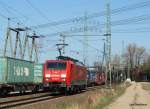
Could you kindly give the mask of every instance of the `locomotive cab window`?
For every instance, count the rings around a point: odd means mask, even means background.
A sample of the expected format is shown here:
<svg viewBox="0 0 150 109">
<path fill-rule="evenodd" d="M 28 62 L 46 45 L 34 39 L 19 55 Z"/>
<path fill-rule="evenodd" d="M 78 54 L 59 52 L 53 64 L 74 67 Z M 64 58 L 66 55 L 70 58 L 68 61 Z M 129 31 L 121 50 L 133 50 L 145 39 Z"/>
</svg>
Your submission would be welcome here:
<svg viewBox="0 0 150 109">
<path fill-rule="evenodd" d="M 61 63 L 63 62 L 59 63 L 61 62 L 52 62 L 47 64 L 47 69 L 58 70 L 62 70 L 66 69 L 66 63 Z"/>
</svg>

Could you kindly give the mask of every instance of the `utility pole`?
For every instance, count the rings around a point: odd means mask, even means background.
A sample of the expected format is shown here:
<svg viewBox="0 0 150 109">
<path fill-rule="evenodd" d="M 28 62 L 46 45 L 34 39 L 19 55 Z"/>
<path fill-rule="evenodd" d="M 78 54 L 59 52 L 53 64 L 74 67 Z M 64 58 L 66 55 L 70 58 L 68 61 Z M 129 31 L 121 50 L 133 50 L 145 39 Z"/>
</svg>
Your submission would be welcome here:
<svg viewBox="0 0 150 109">
<path fill-rule="evenodd" d="M 125 66 L 124 62 L 125 64 L 124 56 L 124 39 L 122 42 L 122 57 L 121 61 L 122 73 L 122 77 L 125 81 L 126 78 L 125 75 L 125 70 L 124 72 L 125 68 L 124 70 Z"/>
<path fill-rule="evenodd" d="M 105 71 L 105 76 L 106 76 L 106 79 L 105 79 L 105 85 L 107 85 L 107 72 L 108 70 L 107 70 L 107 60 L 106 59 L 107 59 L 107 53 L 106 53 L 106 40 L 105 39 L 103 39 L 104 40 L 104 45 L 103 45 L 103 58 L 102 58 L 102 69 L 104 65 L 106 65 L 104 72 Z M 103 69 L 102 70 L 103 70 Z"/>
<path fill-rule="evenodd" d="M 110 19 L 111 21 L 110 12 L 110 4 L 109 0 L 105 0 L 106 4 L 105 7 L 106 5 L 106 12 L 105 10 L 106 14 L 105 12 L 106 20 L 105 18 L 106 22 L 106 26 L 105 24 L 106 28 L 105 26 L 106 31 L 107 32 L 103 35 L 106 36 L 106 42 L 107 42 L 106 47 L 106 51 L 107 55 L 106 53 L 107 60 L 106 58 L 107 63 L 106 61 L 107 65 L 106 66 L 107 68 L 106 69 L 108 70 L 110 82 L 109 84 L 111 89 L 111 82 L 112 82 L 111 78 L 112 80 L 111 75 L 111 23 Z"/>
</svg>

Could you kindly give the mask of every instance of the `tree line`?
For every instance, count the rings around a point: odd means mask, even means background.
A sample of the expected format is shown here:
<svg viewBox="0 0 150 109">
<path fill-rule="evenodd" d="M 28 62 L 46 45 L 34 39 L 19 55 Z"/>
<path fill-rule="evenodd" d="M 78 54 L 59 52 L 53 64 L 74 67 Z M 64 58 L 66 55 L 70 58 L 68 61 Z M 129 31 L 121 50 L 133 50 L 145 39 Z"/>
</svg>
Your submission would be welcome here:
<svg viewBox="0 0 150 109">
<path fill-rule="evenodd" d="M 113 56 L 112 57 L 111 63 L 112 71 L 112 80 L 119 81 L 121 81 L 122 77 L 124 79 L 130 78 L 131 80 L 140 81 L 150 81 L 150 54 L 146 49 L 145 47 L 138 46 L 138 45 L 134 43 L 129 43 L 131 44 L 128 44 L 124 51 L 121 55 L 117 54 Z M 104 73 L 106 68 L 104 62 L 94 62 L 94 66 L 100 66 L 95 70 L 100 70 Z"/>
</svg>

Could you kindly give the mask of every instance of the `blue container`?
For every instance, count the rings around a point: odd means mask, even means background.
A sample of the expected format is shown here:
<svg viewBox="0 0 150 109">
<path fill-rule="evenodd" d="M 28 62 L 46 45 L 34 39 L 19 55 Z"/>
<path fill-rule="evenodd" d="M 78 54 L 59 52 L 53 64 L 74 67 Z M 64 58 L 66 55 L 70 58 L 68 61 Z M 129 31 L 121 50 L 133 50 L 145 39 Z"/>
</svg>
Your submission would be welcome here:
<svg viewBox="0 0 150 109">
<path fill-rule="evenodd" d="M 88 71 L 87 80 L 88 84 L 94 84 L 95 82 L 96 76 L 96 72 L 92 71 Z"/>
</svg>

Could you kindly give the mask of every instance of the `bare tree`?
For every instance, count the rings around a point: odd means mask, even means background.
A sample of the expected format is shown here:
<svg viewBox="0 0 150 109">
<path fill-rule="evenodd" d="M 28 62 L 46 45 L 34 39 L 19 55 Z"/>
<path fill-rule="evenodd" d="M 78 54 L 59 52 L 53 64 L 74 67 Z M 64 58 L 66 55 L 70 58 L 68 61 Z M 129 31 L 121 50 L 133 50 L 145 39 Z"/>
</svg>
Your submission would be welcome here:
<svg viewBox="0 0 150 109">
<path fill-rule="evenodd" d="M 136 54 L 135 61 L 135 65 L 138 66 L 141 64 L 142 58 L 144 59 L 144 55 L 146 50 L 145 49 L 144 47 L 138 47 L 140 48 L 136 48 Z"/>
<path fill-rule="evenodd" d="M 134 44 L 129 44 L 126 49 L 126 55 L 125 53 L 126 57 L 127 63 L 126 61 L 128 68 L 130 68 L 129 72 L 130 71 L 129 77 L 130 75 L 131 77 L 131 79 L 136 80 L 141 70 L 140 69 L 141 65 L 145 62 L 144 61 L 146 55 L 146 51 L 144 47 L 138 47 L 136 44 L 132 43 Z"/>
<path fill-rule="evenodd" d="M 126 58 L 128 59 L 130 67 L 133 68 L 134 66 L 134 59 L 136 52 L 137 47 L 136 44 L 132 43 L 134 44 L 129 44 L 127 47 L 126 55 L 127 57 Z"/>
</svg>

